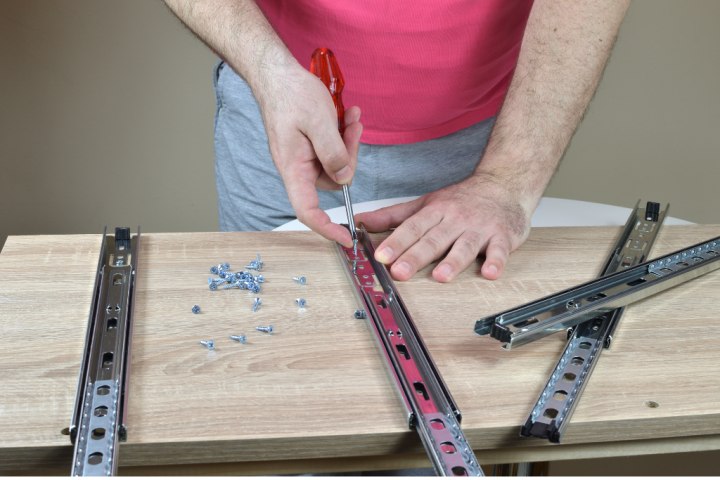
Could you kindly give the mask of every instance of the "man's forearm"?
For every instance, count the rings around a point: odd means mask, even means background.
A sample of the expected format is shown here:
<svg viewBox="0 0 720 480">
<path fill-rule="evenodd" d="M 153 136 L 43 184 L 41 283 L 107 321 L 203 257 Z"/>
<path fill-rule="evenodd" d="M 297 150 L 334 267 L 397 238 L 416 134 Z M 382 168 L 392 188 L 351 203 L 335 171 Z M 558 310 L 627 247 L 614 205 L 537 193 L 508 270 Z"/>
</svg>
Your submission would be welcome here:
<svg viewBox="0 0 720 480">
<path fill-rule="evenodd" d="M 223 59 L 252 86 L 260 85 L 280 67 L 286 67 L 297 63 L 253 0 L 164 0 L 170 9 L 202 40 Z"/>
<path fill-rule="evenodd" d="M 505 100 L 498 117 L 483 158 L 475 172 L 488 175 L 514 191 L 528 216 L 534 211 L 593 95 L 613 46 L 618 30 L 630 0 L 535 0 L 525 34 L 516 70 Z"/>
<path fill-rule="evenodd" d="M 253 92 L 261 114 L 272 159 L 283 181 L 288 198 L 300 221 L 329 240 L 351 246 L 351 237 L 346 228 L 331 222 L 330 217 L 319 206 L 318 187 L 333 188 L 351 181 L 355 168 L 362 127 L 359 107 L 352 106 L 346 110 L 344 135 L 339 134 L 337 112 L 330 93 L 321 80 L 302 66 L 293 56 L 253 0 L 164 0 L 178 17 L 247 81 Z"/>
</svg>

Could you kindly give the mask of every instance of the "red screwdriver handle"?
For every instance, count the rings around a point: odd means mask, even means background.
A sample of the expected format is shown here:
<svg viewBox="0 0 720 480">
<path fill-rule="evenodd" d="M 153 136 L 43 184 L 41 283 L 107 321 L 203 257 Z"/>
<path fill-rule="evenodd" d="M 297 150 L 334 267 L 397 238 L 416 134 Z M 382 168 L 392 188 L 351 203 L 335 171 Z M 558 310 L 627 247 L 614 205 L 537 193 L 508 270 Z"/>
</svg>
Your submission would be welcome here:
<svg viewBox="0 0 720 480">
<path fill-rule="evenodd" d="M 332 51 L 326 48 L 317 48 L 311 56 L 310 71 L 321 79 L 328 89 L 332 97 L 337 112 L 338 122 L 338 126 L 341 136 L 344 132 L 345 127 L 344 116 L 344 107 L 341 96 L 344 85 L 344 79 L 336 58 Z"/>
</svg>

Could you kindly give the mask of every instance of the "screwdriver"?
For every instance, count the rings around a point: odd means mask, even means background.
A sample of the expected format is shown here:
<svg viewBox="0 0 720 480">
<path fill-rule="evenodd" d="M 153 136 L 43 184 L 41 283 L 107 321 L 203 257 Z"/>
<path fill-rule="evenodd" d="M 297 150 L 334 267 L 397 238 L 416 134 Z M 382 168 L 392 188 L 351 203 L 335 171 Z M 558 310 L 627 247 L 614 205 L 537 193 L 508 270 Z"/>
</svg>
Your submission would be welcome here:
<svg viewBox="0 0 720 480">
<path fill-rule="evenodd" d="M 326 48 L 317 48 L 312 55 L 310 66 L 310 72 L 318 76 L 328 89 L 332 97 L 337 112 L 338 126 L 341 138 L 345 130 L 344 111 L 344 107 L 341 96 L 342 91 L 344 87 L 344 79 L 340 70 L 339 65 L 332 51 Z M 353 243 L 353 249 L 354 255 L 357 255 L 357 246 L 358 240 L 356 227 L 354 221 L 353 208 L 348 185 L 344 184 L 342 187 L 348 223 Z"/>
</svg>

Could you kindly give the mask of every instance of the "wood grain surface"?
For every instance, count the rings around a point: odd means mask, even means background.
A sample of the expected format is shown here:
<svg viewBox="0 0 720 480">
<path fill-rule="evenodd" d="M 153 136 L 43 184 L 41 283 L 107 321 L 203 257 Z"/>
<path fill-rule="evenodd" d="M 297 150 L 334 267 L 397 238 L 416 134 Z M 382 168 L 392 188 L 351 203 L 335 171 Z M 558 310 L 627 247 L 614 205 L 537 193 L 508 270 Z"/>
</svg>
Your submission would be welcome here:
<svg viewBox="0 0 720 480">
<path fill-rule="evenodd" d="M 307 461 L 327 459 L 335 465 L 350 456 L 352 468 L 370 468 L 360 460 L 391 456 L 423 459 L 417 434 L 408 430 L 400 403 L 365 321 L 354 319 L 355 301 L 333 245 L 310 232 L 264 232 L 260 233 L 179 233 L 143 234 L 141 239 L 129 393 L 128 441 L 119 447 L 120 467 L 196 464 L 239 464 L 232 473 L 248 473 L 243 465 L 266 465 L 253 471 L 272 472 L 273 461 L 284 474 L 296 459 L 299 471 L 313 470 Z M 506 352 L 497 341 L 472 333 L 477 319 L 594 278 L 602 266 L 621 227 L 535 228 L 522 248 L 513 254 L 503 278 L 488 282 L 472 267 L 449 285 L 433 282 L 427 268 L 398 288 L 463 415 L 463 428 L 481 463 L 564 458 L 601 455 L 613 445 L 627 445 L 626 453 L 656 453 L 676 449 L 684 441 L 694 450 L 718 449 L 720 434 L 720 295 L 720 272 L 715 272 L 627 308 L 611 350 L 604 351 L 566 432 L 563 446 L 519 437 L 519 431 L 565 345 L 564 335 L 552 336 Z M 100 244 L 100 235 L 9 237 L 0 259 L 0 473 L 69 467 L 72 453 L 69 438 L 61 433 L 70 420 Z M 210 292 L 207 287 L 210 266 L 225 260 L 239 270 L 259 252 L 265 262 L 261 309 L 251 312 L 253 294 L 236 290 Z M 664 226 L 651 256 L 658 256 L 719 235 L 720 226 Z M 273 336 L 256 332 L 254 326 L 273 324 Z M 216 351 L 207 351 L 198 341 L 215 338 Z M 246 346 L 229 340 L 228 335 L 246 333 Z M 302 274 L 308 278 L 308 285 L 297 285 L 291 277 Z M 299 297 L 307 299 L 307 309 L 299 310 L 294 301 Z M 194 303 L 202 306 L 202 314 L 190 313 Z"/>
</svg>

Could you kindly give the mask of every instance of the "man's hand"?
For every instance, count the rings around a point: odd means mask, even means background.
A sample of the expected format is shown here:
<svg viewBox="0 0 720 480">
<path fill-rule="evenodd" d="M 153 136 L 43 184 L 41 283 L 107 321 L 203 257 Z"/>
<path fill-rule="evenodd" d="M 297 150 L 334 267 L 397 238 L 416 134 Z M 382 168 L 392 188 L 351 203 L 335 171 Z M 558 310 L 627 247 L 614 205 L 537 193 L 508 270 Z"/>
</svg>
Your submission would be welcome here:
<svg viewBox="0 0 720 480">
<path fill-rule="evenodd" d="M 253 0 L 164 0 L 170 9 L 192 30 L 248 82 L 260 106 L 268 137 L 271 154 L 285 184 L 290 201 L 300 221 L 324 237 L 348 246 L 352 244 L 350 235 L 346 229 L 331 222 L 326 213 L 319 209 L 317 188 L 334 189 L 350 182 L 355 170 L 362 126 L 359 122 L 360 111 L 356 106 L 346 110 L 344 139 L 339 136 L 336 113 L 331 95 L 320 80 L 301 66 L 286 47 Z"/>
<path fill-rule="evenodd" d="M 271 155 L 287 189 L 289 199 L 299 220 L 311 229 L 328 239 L 350 247 L 352 240 L 347 229 L 331 222 L 330 218 L 319 206 L 317 189 L 338 189 L 352 179 L 357 163 L 357 156 L 362 129 L 359 107 L 351 107 L 345 111 L 345 130 L 343 139 L 339 134 L 336 113 L 332 98 L 324 84 L 315 76 L 298 65 L 294 65 L 281 72 L 268 76 L 261 89 L 256 92 L 268 136 Z"/>
<path fill-rule="evenodd" d="M 377 249 L 376 259 L 390 265 L 393 278 L 407 280 L 420 269 L 449 252 L 433 271 L 433 277 L 440 282 L 450 281 L 471 264 L 479 253 L 486 252 L 480 274 L 489 279 L 495 279 L 501 274 L 510 253 L 521 245 L 529 233 L 530 219 L 572 136 L 595 90 L 628 4 L 628 0 L 535 0 L 528 22 L 515 72 L 482 158 L 473 175 L 464 181 L 424 196 L 412 202 L 357 216 L 372 232 L 398 227 Z"/>
<path fill-rule="evenodd" d="M 490 175 L 476 174 L 466 180 L 423 196 L 413 201 L 357 215 L 357 221 L 364 223 L 369 231 L 385 231 L 393 227 L 397 227 L 393 233 L 377 247 L 375 256 L 378 261 L 391 266 L 389 271 L 396 280 L 408 280 L 418 271 L 437 259 L 444 257 L 432 271 L 433 278 L 440 282 L 449 282 L 474 262 L 480 253 L 486 253 L 480 273 L 490 280 L 496 279 L 502 274 L 509 255 L 525 241 L 529 233 L 531 212 L 527 212 L 519 202 L 517 193 L 512 192 Z"/>
</svg>

